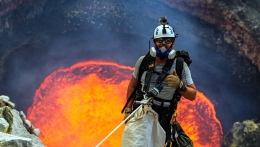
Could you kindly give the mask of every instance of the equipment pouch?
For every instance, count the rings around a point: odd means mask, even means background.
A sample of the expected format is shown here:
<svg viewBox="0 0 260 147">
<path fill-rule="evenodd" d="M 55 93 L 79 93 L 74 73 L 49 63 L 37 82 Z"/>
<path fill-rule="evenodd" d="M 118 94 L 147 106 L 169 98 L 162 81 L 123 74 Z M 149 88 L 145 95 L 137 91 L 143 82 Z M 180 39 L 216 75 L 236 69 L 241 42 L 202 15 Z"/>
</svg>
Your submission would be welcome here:
<svg viewBox="0 0 260 147">
<path fill-rule="evenodd" d="M 166 142 L 165 147 L 193 147 L 193 143 L 191 139 L 189 137 L 183 130 L 181 126 L 177 121 L 173 121 L 171 127 L 171 131 L 172 129 L 171 134 L 172 138 L 171 140 Z"/>
</svg>

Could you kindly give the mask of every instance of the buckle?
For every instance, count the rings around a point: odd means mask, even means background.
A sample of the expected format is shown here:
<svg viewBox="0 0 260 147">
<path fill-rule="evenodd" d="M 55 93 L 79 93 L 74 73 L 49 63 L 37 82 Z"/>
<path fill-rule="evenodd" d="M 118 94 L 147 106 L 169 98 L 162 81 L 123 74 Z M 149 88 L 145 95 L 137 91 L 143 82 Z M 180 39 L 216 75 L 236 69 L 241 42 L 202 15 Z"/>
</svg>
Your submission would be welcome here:
<svg viewBox="0 0 260 147">
<path fill-rule="evenodd" d="M 172 104 L 169 102 L 161 101 L 153 100 L 153 104 L 157 105 L 158 106 L 164 107 L 168 107 Z"/>
</svg>

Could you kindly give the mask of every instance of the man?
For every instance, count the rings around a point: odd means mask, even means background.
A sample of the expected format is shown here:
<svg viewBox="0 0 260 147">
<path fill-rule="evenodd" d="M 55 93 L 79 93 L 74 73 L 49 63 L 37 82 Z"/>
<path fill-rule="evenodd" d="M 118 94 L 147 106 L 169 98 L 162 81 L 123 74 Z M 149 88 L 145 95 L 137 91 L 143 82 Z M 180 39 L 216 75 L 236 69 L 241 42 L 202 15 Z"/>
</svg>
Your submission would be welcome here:
<svg viewBox="0 0 260 147">
<path fill-rule="evenodd" d="M 163 88 L 156 96 L 154 94 L 153 99 L 160 103 L 151 105 L 153 109 L 158 113 L 160 125 L 162 126 L 166 133 L 166 141 L 170 139 L 171 128 L 170 123 L 171 118 L 177 107 L 172 103 L 173 96 L 176 90 L 177 89 L 183 97 L 191 101 L 195 99 L 197 91 L 192 79 L 190 71 L 186 63 L 183 61 L 183 68 L 181 77 L 180 79 L 176 73 L 176 52 L 173 48 L 177 36 L 171 26 L 169 26 L 166 18 L 161 18 L 159 22 L 162 24 L 155 28 L 153 36 L 154 47 L 150 47 L 150 55 L 154 57 L 154 65 L 152 73 L 149 79 L 147 76 L 149 71 L 144 71 L 138 80 L 138 76 L 141 63 L 145 56 L 142 56 L 137 60 L 134 71 L 127 90 L 127 98 L 129 98 L 132 93 L 136 91 L 136 87 L 138 86 L 138 81 L 141 80 L 141 85 L 138 93 L 135 97 L 135 99 L 131 99 L 127 104 L 124 110 L 125 118 L 137 107 L 134 101 L 143 99 L 142 95 L 152 90 L 158 85 L 157 79 L 160 75 L 165 64 L 170 60 L 174 61 L 173 62 L 167 75 L 164 80 L 160 83 Z M 165 106 L 162 104 L 168 103 L 172 105 Z"/>
</svg>

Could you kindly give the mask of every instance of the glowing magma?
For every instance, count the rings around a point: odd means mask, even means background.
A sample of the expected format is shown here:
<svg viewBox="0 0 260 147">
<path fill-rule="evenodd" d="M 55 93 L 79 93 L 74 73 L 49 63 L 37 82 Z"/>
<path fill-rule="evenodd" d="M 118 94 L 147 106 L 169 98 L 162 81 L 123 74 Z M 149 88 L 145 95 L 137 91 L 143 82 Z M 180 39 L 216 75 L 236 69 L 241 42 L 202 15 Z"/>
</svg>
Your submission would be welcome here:
<svg viewBox="0 0 260 147">
<path fill-rule="evenodd" d="M 34 126 L 41 129 L 40 138 L 47 147 L 94 147 L 105 137 L 123 120 L 123 116 L 120 112 L 125 102 L 126 91 L 133 69 L 132 67 L 125 66 L 112 62 L 90 60 L 92 61 L 81 62 L 74 65 L 69 68 L 61 69 L 54 72 L 47 77 L 36 91 L 32 106 L 28 109 L 27 116 Z M 199 92 L 195 101 L 191 102 L 182 98 L 178 108 L 178 115 L 177 119 L 181 124 L 186 132 L 192 139 L 195 147 L 220 147 L 222 136 L 223 134 L 221 125 L 219 121 L 216 117 L 214 106 L 208 98 Z M 100 146 L 104 147 L 119 147 L 121 143 L 121 139 L 124 127 L 122 126 Z"/>
</svg>

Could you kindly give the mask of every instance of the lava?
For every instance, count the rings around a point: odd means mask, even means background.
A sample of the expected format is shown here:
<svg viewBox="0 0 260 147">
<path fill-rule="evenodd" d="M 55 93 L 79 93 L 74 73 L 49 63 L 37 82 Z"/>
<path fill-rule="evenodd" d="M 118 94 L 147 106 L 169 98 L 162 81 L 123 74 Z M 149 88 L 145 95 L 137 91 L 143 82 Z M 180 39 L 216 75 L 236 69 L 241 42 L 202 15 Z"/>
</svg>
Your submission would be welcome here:
<svg viewBox="0 0 260 147">
<path fill-rule="evenodd" d="M 91 61 L 80 62 L 68 68 L 59 69 L 46 77 L 35 93 L 34 100 L 32 106 L 28 109 L 27 116 L 34 126 L 41 129 L 40 138 L 47 147 L 87 147 L 95 146 L 115 128 L 123 119 L 123 115 L 120 113 L 125 101 L 126 90 L 134 68 L 118 64 L 114 62 L 90 60 Z M 196 100 L 191 102 L 182 98 L 178 107 L 178 115 L 177 119 L 181 124 L 186 133 L 191 137 L 194 142 L 194 146 L 199 147 L 220 147 L 221 140 L 223 134 L 221 124 L 217 118 L 214 106 L 208 98 L 201 93 L 199 91 Z M 124 126 L 122 126 L 101 145 L 108 147 L 116 147 L 120 146 Z"/>
</svg>

